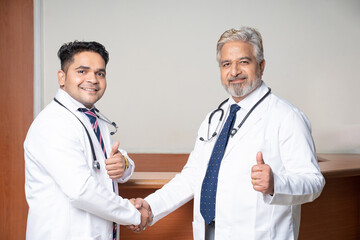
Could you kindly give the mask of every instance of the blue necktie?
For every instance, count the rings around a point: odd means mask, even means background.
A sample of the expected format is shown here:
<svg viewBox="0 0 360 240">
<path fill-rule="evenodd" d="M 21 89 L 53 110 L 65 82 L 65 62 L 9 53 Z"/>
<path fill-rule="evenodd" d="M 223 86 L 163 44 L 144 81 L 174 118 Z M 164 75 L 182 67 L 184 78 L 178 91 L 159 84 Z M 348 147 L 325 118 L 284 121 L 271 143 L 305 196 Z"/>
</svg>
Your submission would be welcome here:
<svg viewBox="0 0 360 240">
<path fill-rule="evenodd" d="M 81 113 L 82 111 L 89 119 L 91 123 L 93 129 L 101 146 L 101 148 L 104 154 L 105 158 L 107 158 L 107 156 L 104 144 L 100 131 L 97 120 L 97 115 L 96 117 L 95 109 L 93 108 L 90 110 L 86 108 L 80 108 L 78 109 Z M 117 232 L 117 224 L 115 223 L 113 223 L 113 240 L 116 240 Z M 114 183 L 113 181 L 113 189 L 115 193 Z"/>
<path fill-rule="evenodd" d="M 218 176 L 220 166 L 227 144 L 229 137 L 230 130 L 232 129 L 235 122 L 237 111 L 241 108 L 236 104 L 231 105 L 230 113 L 218 138 L 216 142 L 211 156 L 209 162 L 205 177 L 202 184 L 200 206 L 200 211 L 206 223 L 209 224 L 214 220 L 215 216 L 215 209 L 216 195 Z"/>
</svg>

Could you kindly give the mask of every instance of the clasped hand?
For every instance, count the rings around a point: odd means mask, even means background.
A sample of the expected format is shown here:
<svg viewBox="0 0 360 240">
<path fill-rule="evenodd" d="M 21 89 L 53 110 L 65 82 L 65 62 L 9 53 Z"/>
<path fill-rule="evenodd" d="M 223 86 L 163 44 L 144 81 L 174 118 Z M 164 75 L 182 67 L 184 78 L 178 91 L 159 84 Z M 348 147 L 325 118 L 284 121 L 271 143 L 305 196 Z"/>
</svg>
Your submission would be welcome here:
<svg viewBox="0 0 360 240">
<path fill-rule="evenodd" d="M 140 225 L 135 226 L 135 225 L 126 226 L 129 228 L 133 231 L 137 233 L 139 233 L 145 230 L 146 226 L 151 223 L 153 219 L 152 217 L 152 213 L 150 205 L 143 199 L 139 198 L 135 199 L 135 198 L 129 200 L 139 211 L 141 214 L 141 221 Z"/>
</svg>

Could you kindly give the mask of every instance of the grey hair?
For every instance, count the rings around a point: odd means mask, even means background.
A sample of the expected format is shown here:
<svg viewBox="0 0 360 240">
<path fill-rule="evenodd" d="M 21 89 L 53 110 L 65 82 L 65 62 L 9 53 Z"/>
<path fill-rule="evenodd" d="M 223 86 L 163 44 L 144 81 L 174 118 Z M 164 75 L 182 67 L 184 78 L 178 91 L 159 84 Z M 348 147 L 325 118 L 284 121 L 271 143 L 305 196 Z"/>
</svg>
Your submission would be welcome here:
<svg viewBox="0 0 360 240">
<path fill-rule="evenodd" d="M 243 26 L 245 27 L 240 27 L 239 29 L 235 29 L 233 28 L 228 30 L 223 33 L 218 41 L 217 46 L 217 54 L 216 58 L 219 63 L 220 63 L 220 56 L 221 50 L 225 43 L 235 41 L 239 41 L 248 43 L 252 45 L 254 49 L 254 54 L 256 58 L 257 63 L 261 63 L 264 59 L 263 48 L 262 39 L 261 35 L 256 29 Z"/>
</svg>

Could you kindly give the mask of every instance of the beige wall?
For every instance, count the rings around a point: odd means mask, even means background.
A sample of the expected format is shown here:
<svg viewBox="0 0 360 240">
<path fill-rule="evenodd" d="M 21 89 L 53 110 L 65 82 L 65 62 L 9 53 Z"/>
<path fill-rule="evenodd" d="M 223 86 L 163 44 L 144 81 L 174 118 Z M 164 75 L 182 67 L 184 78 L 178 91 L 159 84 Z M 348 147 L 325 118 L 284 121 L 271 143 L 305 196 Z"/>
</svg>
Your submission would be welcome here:
<svg viewBox="0 0 360 240">
<path fill-rule="evenodd" d="M 41 55 L 43 63 L 41 80 L 43 84 L 42 107 L 51 101 L 58 88 L 56 74 L 60 64 L 56 54 L 62 43 L 74 40 L 95 40 L 104 44 L 110 53 L 110 61 L 108 65 L 108 88 L 105 96 L 96 106 L 120 127 L 113 139 L 120 140 L 121 146 L 130 152 L 143 152 L 186 153 L 192 150 L 198 128 L 206 113 L 215 108 L 227 95 L 220 84 L 218 67 L 215 58 L 215 45 L 222 32 L 230 28 L 245 25 L 256 27 L 263 34 L 265 57 L 267 63 L 263 79 L 272 88 L 274 93 L 288 100 L 303 110 L 312 122 L 314 137 L 318 152 L 347 152 L 360 153 L 360 123 L 359 98 L 360 80 L 358 75 L 360 48 L 360 4 L 359 0 L 282 1 L 252 0 L 210 1 L 141 0 L 136 1 L 110 0 L 105 1 L 93 0 L 62 1 L 47 0 L 37 2 L 42 4 L 42 42 Z"/>
</svg>

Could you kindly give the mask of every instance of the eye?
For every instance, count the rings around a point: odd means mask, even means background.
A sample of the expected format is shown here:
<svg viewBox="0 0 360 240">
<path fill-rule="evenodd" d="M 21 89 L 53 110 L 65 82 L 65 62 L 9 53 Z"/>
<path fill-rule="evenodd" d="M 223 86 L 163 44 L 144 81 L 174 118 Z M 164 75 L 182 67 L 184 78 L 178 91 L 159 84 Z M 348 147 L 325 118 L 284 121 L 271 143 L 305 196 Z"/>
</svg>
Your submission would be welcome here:
<svg viewBox="0 0 360 240">
<path fill-rule="evenodd" d="M 80 74 L 84 74 L 85 72 L 85 70 L 78 70 L 79 75 Z"/>
<path fill-rule="evenodd" d="M 240 64 L 249 64 L 249 62 L 245 60 L 241 61 L 240 60 Z"/>
<path fill-rule="evenodd" d="M 98 72 L 97 75 L 103 78 L 105 77 L 105 73 L 101 72 Z"/>
<path fill-rule="evenodd" d="M 230 66 L 230 63 L 228 62 L 226 62 L 222 64 L 222 67 L 226 67 Z"/>
</svg>

